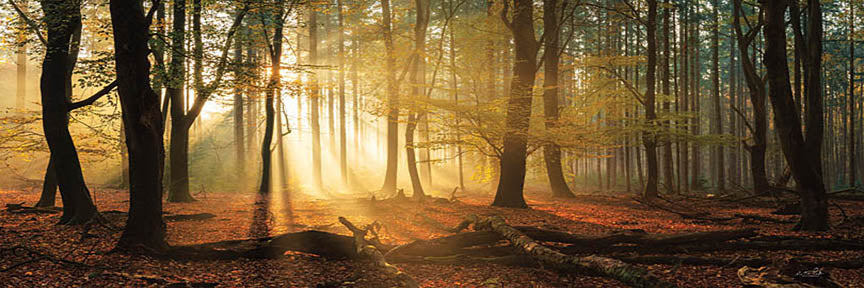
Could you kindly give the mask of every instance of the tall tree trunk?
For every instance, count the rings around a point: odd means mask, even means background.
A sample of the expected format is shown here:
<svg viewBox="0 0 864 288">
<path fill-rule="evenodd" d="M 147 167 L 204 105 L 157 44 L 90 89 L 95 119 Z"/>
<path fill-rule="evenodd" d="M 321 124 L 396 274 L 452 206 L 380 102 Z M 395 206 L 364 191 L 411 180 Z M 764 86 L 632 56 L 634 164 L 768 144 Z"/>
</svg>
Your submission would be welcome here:
<svg viewBox="0 0 864 288">
<path fill-rule="evenodd" d="M 681 54 L 681 93 L 680 97 L 681 101 L 681 110 L 685 112 L 690 112 L 690 56 L 691 46 L 689 40 L 689 8 L 684 8 L 681 13 L 681 26 L 682 31 L 680 35 Z M 689 141 L 685 140 L 678 143 L 682 151 L 679 152 L 679 158 L 681 165 L 679 165 L 680 172 L 679 179 L 683 186 L 681 192 L 690 192 L 689 166 L 689 149 L 690 145 Z M 685 118 L 679 121 L 685 129 L 689 126 L 690 120 Z"/>
<path fill-rule="evenodd" d="M 149 21 L 145 16 L 141 3 L 136 1 L 111 0 L 110 7 L 114 39 L 115 63 L 117 74 L 118 88 L 130 164 L 130 191 L 129 214 L 125 228 L 117 244 L 118 250 L 147 248 L 151 250 L 159 250 L 166 247 L 165 236 L 165 224 L 162 219 L 162 173 L 164 165 L 164 149 L 162 140 L 162 118 L 160 108 L 160 99 L 150 86 L 150 64 L 148 59 Z"/>
<path fill-rule="evenodd" d="M 506 130 L 503 141 L 503 150 L 500 160 L 500 175 L 496 195 L 492 206 L 520 208 L 528 208 L 523 196 L 524 179 L 526 171 L 527 135 L 531 110 L 533 88 L 535 80 L 538 47 L 533 24 L 533 0 L 514 0 L 513 21 L 507 24 L 513 35 L 515 46 L 515 55 L 510 95 L 507 103 Z"/>
<path fill-rule="evenodd" d="M 407 166 L 413 189 L 413 197 L 419 200 L 425 199 L 425 195 L 417 167 L 414 140 L 415 129 L 419 120 L 423 118 L 421 114 L 424 106 L 416 104 L 422 102 L 425 95 L 425 59 L 426 32 L 429 22 L 430 8 L 430 4 L 429 0 L 415 0 L 416 16 L 416 23 L 414 27 L 414 57 L 415 61 L 411 64 L 412 66 L 409 78 L 412 82 L 411 93 L 412 98 L 411 102 L 412 108 L 409 112 L 408 121 L 406 127 L 405 143 L 406 149 Z"/>
<path fill-rule="evenodd" d="M 737 92 L 738 77 L 737 74 L 739 68 L 736 62 L 736 46 L 734 32 L 729 35 L 730 50 L 729 53 L 729 94 L 729 107 L 737 107 L 737 98 L 740 97 Z M 739 146 L 735 145 L 730 149 L 729 154 L 728 177 L 730 183 L 740 186 L 740 177 L 739 162 L 738 158 Z M 738 132 L 738 122 L 740 121 L 733 109 L 728 109 L 730 133 L 732 136 L 739 137 Z"/>
<path fill-rule="evenodd" d="M 741 0 L 734 0 L 733 21 L 733 25 L 738 43 L 738 47 L 741 60 L 741 65 L 745 80 L 750 96 L 750 101 L 753 108 L 754 118 L 754 126 L 752 131 L 754 144 L 745 148 L 750 152 L 751 160 L 750 171 L 755 194 L 762 195 L 769 193 L 770 186 L 766 172 L 765 158 L 767 146 L 767 127 L 766 96 L 765 85 L 763 85 L 762 78 L 756 71 L 755 59 L 751 59 L 748 51 L 753 41 L 758 35 L 758 30 L 751 30 L 745 35 L 741 29 L 740 19 L 742 11 Z"/>
<path fill-rule="evenodd" d="M 320 107 L 319 103 L 320 93 L 318 82 L 318 77 L 317 73 L 311 73 L 310 78 L 310 112 L 312 136 L 312 146 L 313 170 L 314 184 L 316 189 L 323 189 L 323 184 L 321 172 L 321 157 L 320 134 L 320 117 L 319 115 Z M 318 64 L 318 59 L 317 13 L 314 9 L 310 9 L 308 22 L 309 30 L 309 64 L 314 66 Z"/>
<path fill-rule="evenodd" d="M 396 82 L 395 71 L 395 53 L 391 27 L 391 13 L 390 0 L 381 0 L 383 30 L 386 54 L 386 68 L 387 106 L 387 139 L 386 156 L 387 160 L 385 178 L 381 191 L 387 196 L 396 192 L 398 165 L 398 127 L 399 105 L 398 87 Z"/>
<path fill-rule="evenodd" d="M 849 163 L 848 178 L 848 185 L 851 187 L 857 187 L 856 146 L 856 138 L 855 119 L 856 115 L 855 110 L 855 95 L 854 91 L 855 71 L 855 20 L 854 1 L 850 1 L 849 42 L 849 51 L 850 55 L 849 64 L 849 89 L 847 102 L 849 117 L 848 124 L 849 128 L 848 133 L 848 159 Z"/>
<path fill-rule="evenodd" d="M 647 30 L 647 50 L 648 56 L 646 81 L 645 104 L 646 121 L 649 127 L 656 125 L 655 98 L 657 55 L 656 30 L 657 4 L 657 0 L 648 0 L 648 18 L 646 22 Z M 645 189 L 643 193 L 644 198 L 658 198 L 658 167 L 656 143 L 656 136 L 651 132 L 643 132 L 643 141 L 646 152 L 647 171 L 647 181 Z"/>
<path fill-rule="evenodd" d="M 717 0 L 712 1 L 712 34 L 711 38 L 712 44 L 712 91 L 713 107 L 712 134 L 718 135 L 723 134 L 721 107 L 720 86 L 719 51 L 719 7 L 720 2 Z M 721 191 L 725 190 L 725 180 L 724 150 L 722 145 L 717 145 L 714 150 L 711 156 L 712 160 L 712 170 L 715 174 L 715 186 L 717 190 Z"/>
<path fill-rule="evenodd" d="M 269 195 L 272 191 L 271 179 L 272 161 L 272 155 L 270 147 L 274 136 L 274 123 L 275 117 L 282 117 L 275 115 L 274 102 L 276 95 L 281 95 L 280 79 L 281 75 L 281 64 L 284 18 L 284 0 L 276 0 L 274 9 L 276 10 L 273 16 L 274 32 L 272 41 L 268 48 L 271 62 L 271 72 L 265 97 L 265 127 L 264 134 L 261 146 L 262 170 L 260 185 L 258 191 L 259 195 Z M 265 26 L 261 29 L 267 29 Z M 271 41 L 266 38 L 265 41 Z M 278 137 L 281 137 L 281 133 Z"/>
<path fill-rule="evenodd" d="M 168 202 L 189 202 L 196 201 L 189 192 L 188 153 L 189 131 L 186 116 L 186 99 L 183 92 L 185 88 L 185 68 L 186 56 L 185 39 L 186 17 L 186 0 L 176 0 L 173 4 L 173 12 L 171 42 L 171 62 L 166 92 L 171 102 L 170 108 L 171 124 L 169 154 L 169 181 Z"/>
<path fill-rule="evenodd" d="M 359 81 L 359 75 L 358 68 L 359 70 L 360 47 L 359 49 L 360 41 L 353 39 L 352 51 L 353 55 L 351 76 L 353 104 L 352 105 L 353 110 L 354 142 L 354 149 L 355 161 L 357 161 L 362 153 L 360 149 L 360 142 L 361 136 L 359 110 L 360 110 Z"/>
<path fill-rule="evenodd" d="M 544 84 L 543 97 L 545 120 L 545 125 L 547 129 L 556 129 L 559 119 L 559 102 L 558 88 L 560 52 L 559 44 L 560 32 L 560 23 L 558 23 L 558 13 L 559 5 L 557 0 L 544 0 L 544 30 L 547 34 L 545 38 L 544 67 Z M 545 164 L 553 196 L 560 197 L 574 197 L 565 180 L 563 174 L 563 169 L 561 161 L 561 149 L 559 145 L 555 143 L 545 144 L 543 148 Z"/>
<path fill-rule="evenodd" d="M 28 30 L 26 21 L 23 17 L 19 17 L 19 21 L 16 34 L 18 38 L 16 50 L 16 109 L 23 111 L 26 109 L 27 93 L 27 89 L 26 85 L 27 81 L 27 68 L 28 64 L 27 53 L 27 37 L 29 30 Z M 22 1 L 20 5 L 22 11 L 26 12 L 29 6 L 28 1 Z"/>
<path fill-rule="evenodd" d="M 693 82 L 691 86 L 693 90 L 691 103 L 692 107 L 691 111 L 693 114 L 692 134 L 697 137 L 701 135 L 701 89 L 702 69 L 700 53 L 700 46 L 701 42 L 699 38 L 700 34 L 700 28 L 698 19 L 700 18 L 698 5 L 694 5 L 694 15 L 696 19 L 692 24 L 691 31 L 691 48 L 693 52 L 692 64 Z M 691 186 L 693 190 L 698 190 L 702 189 L 702 180 L 700 174 L 702 171 L 702 159 L 701 145 L 694 141 L 693 144 L 692 175 Z"/>
<path fill-rule="evenodd" d="M 241 190 L 247 188 L 246 181 L 246 149 L 244 139 L 245 132 L 244 125 L 244 111 L 243 88 L 245 80 L 243 65 L 243 42 L 238 38 L 235 43 L 234 58 L 234 78 L 235 76 L 234 91 L 233 108 L 235 156 L 236 166 L 240 186 Z"/>
<path fill-rule="evenodd" d="M 63 203 L 63 214 L 58 224 L 83 224 L 92 221 L 98 214 L 84 180 L 76 148 L 68 128 L 69 120 L 68 116 L 71 90 L 71 73 L 75 63 L 70 60 L 70 49 L 77 49 L 74 38 L 75 30 L 81 27 L 80 1 L 43 0 L 41 4 L 45 15 L 58 15 L 46 18 L 47 36 L 46 50 L 40 83 L 44 132 L 54 164 L 56 174 Z M 57 83 L 67 83 L 70 85 L 57 85 Z"/>
<path fill-rule="evenodd" d="M 821 85 L 814 85 L 807 87 L 808 112 L 807 123 L 807 142 L 801 131 L 801 122 L 792 93 L 786 56 L 785 11 L 789 2 L 781 0 L 767 1 L 765 8 L 765 24 L 764 28 L 765 46 L 764 62 L 768 75 L 769 93 L 774 111 L 774 121 L 783 152 L 798 186 L 801 199 L 802 213 L 798 228 L 808 231 L 828 230 L 829 226 L 827 198 L 821 172 L 821 134 L 822 130 Z M 808 51 L 806 55 L 809 66 L 808 83 L 821 83 L 821 73 L 817 73 L 821 67 L 821 9 L 819 1 L 809 0 L 808 4 L 809 8 Z"/>
<path fill-rule="evenodd" d="M 345 69 L 344 24 L 343 5 L 342 0 L 337 0 L 339 33 L 338 38 L 338 62 L 339 70 L 338 74 L 339 96 L 339 122 L 340 132 L 339 136 L 340 160 L 340 168 L 343 184 L 348 184 L 348 178 L 346 136 L 346 112 L 345 95 L 346 91 L 345 82 Z"/>
<path fill-rule="evenodd" d="M 666 6 L 663 11 L 663 57 L 661 61 L 663 78 L 662 83 L 663 93 L 667 99 L 670 97 L 671 93 L 670 50 L 670 19 L 671 10 Z M 671 127 L 671 121 L 667 120 L 663 124 L 667 135 L 663 137 L 663 160 L 664 184 L 667 190 L 671 191 L 675 190 L 674 181 L 674 172 L 672 148 L 671 136 L 672 132 Z M 662 102 L 664 111 L 667 115 L 671 113 L 671 102 L 667 100 Z M 664 0 L 665 5 L 669 5 L 669 0 Z"/>
</svg>

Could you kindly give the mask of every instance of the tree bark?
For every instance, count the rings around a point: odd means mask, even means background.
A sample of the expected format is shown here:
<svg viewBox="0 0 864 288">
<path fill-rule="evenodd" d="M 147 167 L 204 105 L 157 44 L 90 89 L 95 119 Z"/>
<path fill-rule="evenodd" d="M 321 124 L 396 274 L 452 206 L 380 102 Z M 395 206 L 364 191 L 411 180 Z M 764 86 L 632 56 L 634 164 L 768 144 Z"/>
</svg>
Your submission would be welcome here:
<svg viewBox="0 0 864 288">
<path fill-rule="evenodd" d="M 386 166 L 385 179 L 381 191 L 386 195 L 390 195 L 396 192 L 398 165 L 398 131 L 399 103 L 398 87 L 395 76 L 395 55 L 394 42 L 391 29 L 391 13 L 390 0 L 381 0 L 382 14 L 382 21 L 386 55 L 385 55 L 387 99 L 386 103 L 387 109 L 387 129 Z"/>
<path fill-rule="evenodd" d="M 186 98 L 184 94 L 186 51 L 185 45 L 186 13 L 186 0 L 176 0 L 173 4 L 173 11 L 171 39 L 171 61 L 166 92 L 166 97 L 170 98 L 170 108 L 171 124 L 169 154 L 169 177 L 168 202 L 191 202 L 196 201 L 189 192 L 188 153 L 189 130 L 187 128 L 186 109 Z"/>
<path fill-rule="evenodd" d="M 719 8 L 720 2 L 717 0 L 712 1 L 712 34 L 711 38 L 712 44 L 712 93 L 713 105 L 712 134 L 719 135 L 723 134 L 720 92 L 719 45 Z M 718 144 L 713 152 L 711 156 L 712 160 L 712 168 L 715 175 L 715 186 L 718 191 L 725 191 L 725 180 L 724 149 L 722 145 Z"/>
<path fill-rule="evenodd" d="M 656 126 L 655 98 L 657 55 L 656 32 L 657 0 L 648 0 L 648 18 L 646 22 L 647 30 L 647 47 L 648 59 L 646 80 L 645 105 L 646 121 L 649 127 Z M 653 131 L 643 132 L 643 143 L 646 151 L 647 173 L 647 181 L 645 189 L 643 192 L 643 198 L 656 198 L 658 195 L 658 167 L 656 143 L 656 136 Z"/>
<path fill-rule="evenodd" d="M 346 106 L 345 99 L 346 93 L 345 78 L 345 69 L 344 24 L 343 5 L 342 0 L 337 0 L 338 24 L 339 31 L 338 40 L 338 62 L 339 70 L 338 74 L 339 96 L 339 123 L 340 130 L 339 135 L 340 163 L 340 167 L 342 183 L 348 185 L 348 178 L 347 153 L 346 126 Z"/>
<path fill-rule="evenodd" d="M 118 91 L 129 154 L 130 170 L 130 191 L 129 214 L 125 228 L 115 249 L 128 250 L 146 247 L 152 250 L 160 250 L 166 247 L 165 236 L 165 225 L 162 218 L 162 179 L 164 164 L 164 153 L 162 127 L 162 115 L 160 109 L 160 99 L 150 86 L 150 64 L 148 59 L 149 21 L 146 17 L 140 2 L 131 1 L 111 0 L 110 8 L 114 38 L 115 61 L 118 83 Z"/>
<path fill-rule="evenodd" d="M 663 93 L 667 99 L 671 96 L 671 85 L 670 58 L 672 60 L 670 46 L 670 17 L 671 11 L 667 6 L 663 10 L 663 56 L 661 60 L 662 77 L 662 85 Z M 671 142 L 672 133 L 671 120 L 663 121 L 664 134 L 666 134 L 663 138 L 662 152 L 664 187 L 670 192 L 676 191 L 674 183 L 674 172 L 672 148 L 672 140 Z M 663 110 L 667 115 L 671 115 L 671 104 L 669 100 L 663 101 Z M 664 0 L 664 5 L 669 5 L 669 0 Z"/>
<path fill-rule="evenodd" d="M 243 47 L 244 41 L 238 38 L 235 43 L 234 56 L 234 76 L 235 80 L 234 87 L 233 111 L 234 129 L 234 141 L 236 169 L 238 175 L 239 183 L 241 190 L 246 188 L 246 157 L 244 137 L 245 133 L 244 120 L 244 111 L 243 88 L 245 80 L 243 64 Z"/>
<path fill-rule="evenodd" d="M 513 35 L 515 46 L 515 60 L 511 85 L 511 89 L 507 105 L 506 120 L 506 130 L 503 141 L 503 150 L 500 160 L 500 175 L 496 195 L 492 206 L 518 208 L 528 208 L 523 196 L 523 190 L 526 171 L 527 143 L 527 135 L 532 103 L 532 95 L 536 72 L 538 45 L 535 36 L 533 21 L 533 3 L 529 0 L 515 0 L 512 23 L 507 24 Z M 506 21 L 506 13 L 502 13 L 504 20 Z"/>
<path fill-rule="evenodd" d="M 855 119 L 856 115 L 855 108 L 855 75 L 855 19 L 854 2 L 850 1 L 849 42 L 849 51 L 850 55 L 849 64 L 849 88 L 847 103 L 849 116 L 848 124 L 849 128 L 848 133 L 848 159 L 849 163 L 848 178 L 848 186 L 853 187 L 857 186 L 856 145 L 856 138 Z"/>
<path fill-rule="evenodd" d="M 71 49 L 77 49 L 75 42 L 75 30 L 81 27 L 80 1 L 66 1 L 46 0 L 41 3 L 45 15 L 52 15 L 45 18 L 47 30 L 46 52 L 40 82 L 44 133 L 53 159 L 58 184 L 63 202 L 63 214 L 58 224 L 83 224 L 92 221 L 98 214 L 84 180 L 76 148 L 68 128 L 69 120 L 68 115 L 71 91 L 71 73 L 74 67 L 74 62 L 70 61 Z"/>
<path fill-rule="evenodd" d="M 821 111 L 821 85 L 814 85 L 807 88 L 808 114 L 807 120 L 808 134 L 806 143 L 801 130 L 801 121 L 792 94 L 791 86 L 789 82 L 789 71 L 786 56 L 786 38 L 784 17 L 788 2 L 780 0 L 766 2 L 764 34 L 766 42 L 765 47 L 764 63 L 767 70 L 769 93 L 774 111 L 774 120 L 782 150 L 799 187 L 799 192 L 801 197 L 802 215 L 799 229 L 810 231 L 828 230 L 829 224 L 827 202 L 821 171 L 821 145 L 812 142 L 821 142 Z M 808 49 L 809 65 L 816 73 L 808 73 L 809 83 L 821 83 L 819 70 L 821 63 L 821 12 L 818 1 L 810 1 L 810 23 L 811 27 L 809 35 L 812 39 L 809 44 L 816 44 Z"/>
<path fill-rule="evenodd" d="M 554 129 L 558 126 L 559 116 L 559 72 L 560 50 L 559 46 L 560 30 L 560 23 L 558 23 L 558 15 L 559 5 L 557 0 L 544 0 L 544 30 L 546 34 L 544 41 L 545 43 L 544 62 L 544 84 L 543 96 L 545 123 L 546 129 Z M 543 154 L 550 186 L 553 196 L 560 197 L 574 197 L 567 184 L 563 174 L 563 169 L 561 161 L 561 149 L 559 145 L 555 143 L 550 143 L 543 146 Z"/>
<path fill-rule="evenodd" d="M 323 189 L 323 182 L 321 172 L 321 156 L 320 133 L 320 118 L 319 114 L 320 108 L 319 102 L 320 94 L 318 82 L 318 77 L 317 73 L 311 73 L 310 78 L 310 107 L 311 115 L 312 145 L 313 170 L 314 184 L 316 189 Z M 318 58 L 317 13 L 314 9 L 310 9 L 308 22 L 309 28 L 309 59 L 310 65 L 317 65 Z"/>
<path fill-rule="evenodd" d="M 411 102 L 412 108 L 409 112 L 408 121 L 406 125 L 405 139 L 407 166 L 413 189 L 413 197 L 419 200 L 425 198 L 425 195 L 417 166 L 414 143 L 414 136 L 418 121 L 422 119 L 422 114 L 425 114 L 424 105 L 419 105 L 425 96 L 425 53 L 426 31 L 429 23 L 430 5 L 429 0 L 415 0 L 416 16 L 416 23 L 414 27 L 414 50 L 415 59 L 412 65 L 409 78 L 412 84 L 411 91 Z"/>
<path fill-rule="evenodd" d="M 741 6 L 741 0 L 733 0 L 735 7 L 733 11 L 733 25 L 738 43 L 738 48 L 740 52 L 741 61 L 741 65 L 745 80 L 750 96 L 750 100 L 753 110 L 754 126 L 752 130 L 754 144 L 746 146 L 750 154 L 751 161 L 750 170 L 755 194 L 759 195 L 768 194 L 770 187 L 765 166 L 765 157 L 767 146 L 767 127 L 766 96 L 765 85 L 763 85 L 762 78 L 756 71 L 755 59 L 751 59 L 748 51 L 753 41 L 758 35 L 758 29 L 749 31 L 746 35 L 742 32 L 740 21 L 741 14 L 743 10 Z"/>
<path fill-rule="evenodd" d="M 285 7 L 284 6 L 284 0 L 276 0 L 274 9 L 276 10 L 273 16 L 274 26 L 274 32 L 272 42 L 268 45 L 271 63 L 271 72 L 265 97 L 265 127 L 264 134 L 261 146 L 262 170 L 260 185 L 258 191 L 259 195 L 269 195 L 273 188 L 271 184 L 272 155 L 270 147 L 274 136 L 274 124 L 275 116 L 274 105 L 276 94 L 281 95 L 280 88 L 282 45 Z M 261 29 L 267 29 L 265 26 Z M 264 41 L 270 41 L 268 38 Z M 283 137 L 279 134 L 278 137 Z"/>
</svg>

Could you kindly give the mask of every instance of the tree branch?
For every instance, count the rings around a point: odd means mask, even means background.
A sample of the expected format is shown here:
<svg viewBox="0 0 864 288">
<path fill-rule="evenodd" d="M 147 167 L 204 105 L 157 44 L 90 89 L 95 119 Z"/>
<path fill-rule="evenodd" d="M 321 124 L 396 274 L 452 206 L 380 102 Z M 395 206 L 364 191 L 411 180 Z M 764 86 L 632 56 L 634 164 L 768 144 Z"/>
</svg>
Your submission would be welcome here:
<svg viewBox="0 0 864 288">
<path fill-rule="evenodd" d="M 34 33 L 43 45 L 47 45 L 47 42 L 41 32 L 39 31 L 38 26 L 32 19 L 27 16 L 25 12 L 18 7 L 13 0 L 8 1 L 17 13 L 27 25 L 30 30 Z"/>
<path fill-rule="evenodd" d="M 110 93 L 114 88 L 118 86 L 118 82 L 116 79 L 107 86 L 103 88 L 91 96 L 83 100 L 77 102 L 71 103 L 68 107 L 68 111 L 70 111 L 86 106 L 90 105 L 102 97 Z"/>
</svg>

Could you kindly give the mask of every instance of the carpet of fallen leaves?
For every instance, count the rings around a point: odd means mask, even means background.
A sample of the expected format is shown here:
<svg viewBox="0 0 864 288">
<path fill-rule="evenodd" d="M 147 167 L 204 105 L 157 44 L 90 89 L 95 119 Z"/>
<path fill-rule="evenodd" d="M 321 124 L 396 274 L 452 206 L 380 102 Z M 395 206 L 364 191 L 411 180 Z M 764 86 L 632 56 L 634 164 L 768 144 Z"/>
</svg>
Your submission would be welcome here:
<svg viewBox="0 0 864 288">
<path fill-rule="evenodd" d="M 644 206 L 626 196 L 579 196 L 573 199 L 552 199 L 539 192 L 528 192 L 527 199 L 532 209 L 511 209 L 490 207 L 491 195 L 462 195 L 454 204 L 443 201 L 408 202 L 382 201 L 345 197 L 335 200 L 324 200 L 309 196 L 275 197 L 262 217 L 253 195 L 222 194 L 216 193 L 197 195 L 197 203 L 165 203 L 165 214 L 213 213 L 216 217 L 204 220 L 167 222 L 168 242 L 177 245 L 256 237 L 312 229 L 350 235 L 349 231 L 339 224 L 337 217 L 342 215 L 358 225 L 376 221 L 382 225 L 381 236 L 383 242 L 393 244 L 448 235 L 446 228 L 455 226 L 467 215 L 501 215 L 512 225 L 529 225 L 587 235 L 602 235 L 628 229 L 640 229 L 650 233 L 672 233 L 734 229 L 748 227 L 756 228 L 761 235 L 776 235 L 864 240 L 863 223 L 842 223 L 830 232 L 820 233 L 793 232 L 791 224 L 731 221 L 720 224 L 683 219 L 678 215 Z M 398 285 L 368 263 L 353 261 L 335 261 L 300 253 L 273 260 L 174 261 L 109 253 L 120 234 L 119 229 L 125 221 L 124 213 L 102 213 L 117 230 L 96 226 L 86 230 L 82 227 L 56 226 L 59 214 L 14 214 L 0 210 L 0 247 L 24 246 L 52 257 L 74 261 L 87 266 L 62 264 L 47 260 L 34 261 L 32 256 L 8 253 L 0 258 L 0 287 L 126 287 L 130 286 L 307 287 L 394 287 Z M 462 265 L 398 264 L 397 266 L 417 279 L 423 287 L 625 287 L 617 281 L 584 275 L 563 275 L 545 270 L 484 264 Z M 640 265 L 681 287 L 740 287 L 736 272 L 739 266 Z M 794 220 L 794 216 L 771 215 L 772 203 L 765 201 L 727 202 L 703 199 L 678 200 L 694 209 L 706 209 L 716 216 L 727 216 L 739 213 L 754 214 L 784 220 Z M 747 251 L 743 252 L 719 252 L 692 255 L 707 257 L 729 257 L 759 256 L 768 258 L 857 259 L 864 257 L 862 251 L 770 251 Z M 96 189 L 92 193 L 100 211 L 127 211 L 129 197 L 124 190 Z M 862 202 L 836 201 L 831 210 L 833 224 L 864 215 Z M 839 283 L 848 287 L 864 287 L 864 270 L 832 269 L 831 274 Z M 0 204 L 35 203 L 39 194 L 31 191 L 0 190 Z"/>
</svg>

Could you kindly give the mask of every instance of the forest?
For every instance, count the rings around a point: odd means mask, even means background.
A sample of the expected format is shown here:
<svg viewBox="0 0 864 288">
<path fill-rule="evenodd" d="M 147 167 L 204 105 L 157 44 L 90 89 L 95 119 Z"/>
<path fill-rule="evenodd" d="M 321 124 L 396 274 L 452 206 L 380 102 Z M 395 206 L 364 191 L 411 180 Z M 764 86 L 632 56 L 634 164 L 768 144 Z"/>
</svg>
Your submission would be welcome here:
<svg viewBox="0 0 864 288">
<path fill-rule="evenodd" d="M 0 204 L 0 287 L 420 287 L 864 287 L 864 136 L 864 63 L 862 56 L 864 0 L 771 0 L 0 0 Z"/>
</svg>

